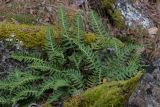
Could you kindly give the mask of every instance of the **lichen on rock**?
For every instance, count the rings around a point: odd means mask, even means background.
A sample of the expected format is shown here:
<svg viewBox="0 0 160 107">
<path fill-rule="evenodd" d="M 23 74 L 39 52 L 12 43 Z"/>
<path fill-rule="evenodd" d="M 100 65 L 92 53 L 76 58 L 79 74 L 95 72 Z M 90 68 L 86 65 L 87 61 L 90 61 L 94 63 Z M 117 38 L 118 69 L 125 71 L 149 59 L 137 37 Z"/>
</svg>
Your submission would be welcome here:
<svg viewBox="0 0 160 107">
<path fill-rule="evenodd" d="M 142 73 L 140 72 L 134 77 L 128 80 L 122 81 L 118 81 L 108 82 L 95 87 L 89 89 L 80 95 L 78 96 L 74 96 L 71 100 L 67 101 L 64 102 L 64 107 L 123 107 L 127 101 L 129 96 L 130 96 L 132 92 L 135 88 L 137 82 L 140 78 L 142 75 Z"/>
</svg>

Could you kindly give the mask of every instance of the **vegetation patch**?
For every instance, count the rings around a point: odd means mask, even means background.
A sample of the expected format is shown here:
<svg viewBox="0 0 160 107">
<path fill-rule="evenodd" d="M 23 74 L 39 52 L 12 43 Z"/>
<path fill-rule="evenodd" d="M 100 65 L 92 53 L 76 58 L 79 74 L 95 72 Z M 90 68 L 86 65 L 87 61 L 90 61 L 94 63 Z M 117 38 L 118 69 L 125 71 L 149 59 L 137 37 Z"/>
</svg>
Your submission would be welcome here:
<svg viewBox="0 0 160 107">
<path fill-rule="evenodd" d="M 125 26 L 125 21 L 121 13 L 118 9 L 115 8 L 115 4 L 116 0 L 101 0 L 102 4 L 102 5 L 106 10 L 108 15 L 109 14 L 111 18 L 111 20 L 112 20 L 115 27 L 123 29 Z"/>
<path fill-rule="evenodd" d="M 123 107 L 127 101 L 128 98 L 132 92 L 134 90 L 138 80 L 139 80 L 142 75 L 142 73 L 140 72 L 134 77 L 128 80 L 123 81 L 119 81 L 107 82 L 103 84 L 87 90 L 83 93 L 80 95 L 75 96 L 68 101 L 65 101 L 64 103 L 64 107 Z"/>
<path fill-rule="evenodd" d="M 14 32 L 17 39 L 22 40 L 26 46 L 31 47 L 38 44 L 43 46 L 42 53 L 34 52 L 33 53 L 25 52 L 19 53 L 19 52 L 12 54 L 12 58 L 18 61 L 26 63 L 28 65 L 24 71 L 20 71 L 18 68 L 9 74 L 7 78 L 0 80 L 0 104 L 3 106 L 13 106 L 17 104 L 23 106 L 34 101 L 39 102 L 43 102 L 47 104 L 52 104 L 53 102 L 61 100 L 62 101 L 67 97 L 76 95 L 82 92 L 87 88 L 94 87 L 103 83 L 106 81 L 123 80 L 129 79 L 137 74 L 141 68 L 140 59 L 140 53 L 138 50 L 139 47 L 131 44 L 126 45 L 116 38 L 110 37 L 108 33 L 105 29 L 100 18 L 98 16 L 94 11 L 89 11 L 88 16 L 90 20 L 89 21 L 90 33 L 86 33 L 84 29 L 82 13 L 80 12 L 77 13 L 74 23 L 69 23 L 68 17 L 67 13 L 63 7 L 59 7 L 57 10 L 58 24 L 59 32 L 57 37 L 57 31 L 51 26 L 49 26 L 46 32 L 46 27 L 36 26 L 30 28 L 27 24 L 20 27 L 16 25 L 12 28 L 10 24 L 2 24 L 1 35 L 7 35 L 2 38 L 5 38 Z M 114 92 L 118 93 L 115 95 L 120 95 L 119 93 L 120 89 L 113 85 L 113 92 L 110 90 L 108 94 L 112 94 Z M 106 86 L 102 85 L 103 89 L 95 94 L 95 98 L 100 96 L 104 91 Z M 94 101 L 88 97 L 88 101 L 92 104 Z M 118 97 L 112 97 L 108 99 L 112 100 Z M 123 84 L 119 83 L 121 88 Z M 116 101 L 120 103 L 118 98 Z M 28 42 L 33 44 L 27 44 Z M 42 34 L 46 33 L 45 36 Z M 9 30 L 7 29 L 9 26 Z M 30 38 L 31 40 L 27 40 Z M 34 40 L 33 42 L 30 41 Z"/>
</svg>

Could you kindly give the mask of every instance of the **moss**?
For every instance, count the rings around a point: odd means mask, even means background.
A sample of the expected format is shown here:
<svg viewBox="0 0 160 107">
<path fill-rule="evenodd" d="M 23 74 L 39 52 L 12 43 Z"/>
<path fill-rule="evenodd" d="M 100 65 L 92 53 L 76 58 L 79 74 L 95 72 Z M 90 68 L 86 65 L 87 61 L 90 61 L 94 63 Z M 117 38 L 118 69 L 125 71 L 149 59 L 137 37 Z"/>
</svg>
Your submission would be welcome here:
<svg viewBox="0 0 160 107">
<path fill-rule="evenodd" d="M 46 102 L 46 103 L 41 106 L 43 107 L 52 107 L 52 105 L 50 103 Z"/>
<path fill-rule="evenodd" d="M 95 42 L 97 38 L 97 35 L 93 34 L 95 33 L 88 32 L 90 33 L 86 33 L 84 39 L 85 42 L 90 44 L 91 43 Z"/>
<path fill-rule="evenodd" d="M 23 41 L 24 45 L 25 46 L 27 47 L 42 46 L 44 42 L 44 36 L 47 30 L 47 27 L 43 26 L 34 26 L 22 24 L 19 25 L 19 24 L 2 23 L 1 23 L 0 24 L 0 39 L 2 39 L 9 38 L 11 34 L 15 34 L 17 39 L 21 41 Z"/>
<path fill-rule="evenodd" d="M 107 11 L 107 12 L 111 17 L 111 19 L 116 27 L 119 28 L 124 28 L 125 26 L 125 22 L 123 17 L 120 11 L 121 10 L 115 9 L 115 0 L 101 0 L 102 4 L 102 5 Z"/>
<path fill-rule="evenodd" d="M 114 11 L 111 15 L 111 16 L 114 21 L 115 26 L 119 28 L 124 28 L 125 27 L 125 23 L 124 18 L 123 18 L 121 13 L 120 10 L 117 9 L 115 10 Z"/>
<path fill-rule="evenodd" d="M 24 46 L 27 47 L 43 47 L 44 43 L 44 38 L 47 30 L 47 26 L 37 26 L 33 25 L 19 24 L 4 23 L 0 23 L 0 40 L 2 40 L 6 38 L 9 38 L 11 34 L 15 34 L 16 39 L 17 39 L 23 42 Z M 59 32 L 60 32 L 58 28 L 54 26 L 55 36 L 58 41 L 59 37 Z"/>
<path fill-rule="evenodd" d="M 138 73 L 136 76 L 128 80 L 122 81 L 115 81 L 107 83 L 105 83 L 96 87 L 89 89 L 80 95 L 78 96 L 73 97 L 70 101 L 65 101 L 64 103 L 64 107 L 123 107 L 124 105 L 131 93 L 135 88 L 137 82 L 140 78 L 142 75 L 142 73 Z"/>
<path fill-rule="evenodd" d="M 111 9 L 112 10 L 114 8 L 115 0 L 101 0 L 102 4 L 102 6 L 106 8 L 107 9 Z"/>
</svg>

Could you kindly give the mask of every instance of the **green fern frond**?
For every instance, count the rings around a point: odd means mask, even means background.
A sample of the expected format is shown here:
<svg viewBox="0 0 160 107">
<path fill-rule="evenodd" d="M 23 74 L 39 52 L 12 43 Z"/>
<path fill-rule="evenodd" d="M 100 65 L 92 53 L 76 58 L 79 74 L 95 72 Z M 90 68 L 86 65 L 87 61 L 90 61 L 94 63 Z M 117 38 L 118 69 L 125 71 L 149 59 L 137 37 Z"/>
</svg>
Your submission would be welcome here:
<svg viewBox="0 0 160 107">
<path fill-rule="evenodd" d="M 54 36 L 53 28 L 50 26 L 49 26 L 46 36 L 45 49 L 46 49 L 50 60 L 57 58 L 64 58 L 63 52 L 59 46 L 57 45 L 56 44 Z"/>
<path fill-rule="evenodd" d="M 102 36 L 109 36 L 105 29 L 103 23 L 102 25 L 102 20 L 100 18 L 92 9 L 91 12 L 90 10 L 88 15 L 89 19 L 89 23 L 91 28 L 97 35 Z"/>
<path fill-rule="evenodd" d="M 139 68 L 141 67 L 140 64 L 140 55 L 136 52 L 137 46 L 133 45 L 130 44 L 130 45 L 124 47 L 115 51 L 115 56 L 114 54 L 112 58 L 108 58 L 108 64 L 107 62 L 108 67 L 106 71 L 108 71 L 107 75 L 106 76 L 108 75 L 108 78 L 111 80 L 124 80 L 129 78 L 133 76 L 138 72 L 139 72 Z"/>
<path fill-rule="evenodd" d="M 58 88 L 69 86 L 69 84 L 67 80 L 63 79 L 57 79 L 54 84 L 53 88 L 54 90 L 58 90 Z"/>
<path fill-rule="evenodd" d="M 64 8 L 65 7 L 60 6 L 57 10 L 57 14 L 59 23 L 58 22 L 60 29 L 61 27 L 61 34 L 63 35 L 67 35 L 68 37 L 69 33 L 68 32 L 70 25 L 67 19 L 68 17 L 66 12 Z"/>
<path fill-rule="evenodd" d="M 68 57 L 68 59 L 71 60 L 69 61 L 74 63 L 73 67 L 74 65 L 76 68 L 76 69 L 80 70 L 81 64 L 83 60 L 84 56 L 83 55 L 78 53 L 74 53 L 73 55 Z"/>
<path fill-rule="evenodd" d="M 31 53 L 33 54 L 29 53 L 13 53 L 11 56 L 11 58 L 15 59 L 22 62 L 22 61 L 28 63 L 37 62 L 41 62 L 41 63 L 45 61 L 42 59 L 41 59 L 40 55 L 36 54 Z"/>
<path fill-rule="evenodd" d="M 62 79 L 61 75 L 57 74 L 54 74 L 54 77 L 52 77 L 46 80 L 45 81 L 41 86 L 41 87 L 38 93 L 38 96 L 42 95 L 45 91 L 50 90 L 48 89 L 56 90 L 61 87 L 68 86 L 69 85 L 67 81 L 64 79 Z"/>
<path fill-rule="evenodd" d="M 14 93 L 14 97 L 10 100 L 14 103 L 12 104 L 16 104 L 18 101 L 26 99 L 30 97 L 36 96 L 37 92 L 37 90 L 35 90 L 30 86 L 24 86 L 20 88 Z"/>
<path fill-rule="evenodd" d="M 11 73 L 10 74 L 7 79 L 6 82 L 8 84 L 5 85 L 6 89 L 8 86 L 8 89 L 12 91 L 13 90 L 22 86 L 28 83 L 30 83 L 34 81 L 40 80 L 41 78 L 41 77 L 33 75 L 29 72 L 30 73 L 27 73 L 16 70 L 17 71 L 15 71 Z"/>
<path fill-rule="evenodd" d="M 72 86 L 76 87 L 78 89 L 83 89 L 84 87 L 84 78 L 80 72 L 80 71 L 72 69 L 68 70 L 65 71 L 67 78 L 69 78 L 69 80 Z"/>
<path fill-rule="evenodd" d="M 53 102 L 58 101 L 61 96 L 64 95 L 65 92 L 60 90 L 56 90 L 58 91 L 53 91 L 55 92 L 51 94 L 53 95 L 49 96 L 49 98 L 47 100 L 48 103 L 52 103 Z"/>
<path fill-rule="evenodd" d="M 82 14 L 79 12 L 78 12 L 75 19 L 74 28 L 75 29 L 73 33 L 74 37 L 74 39 L 75 37 L 77 41 L 80 42 L 82 41 L 84 34 L 84 30 L 83 23 Z"/>
<path fill-rule="evenodd" d="M 57 72 L 61 72 L 61 70 L 57 68 L 56 67 L 54 63 L 54 65 L 50 63 L 46 62 L 42 63 L 36 62 L 37 63 L 33 63 L 28 65 L 30 69 L 31 68 L 37 70 L 39 70 L 47 73 L 47 71 L 53 74 Z"/>
<path fill-rule="evenodd" d="M 3 105 L 6 105 L 6 104 L 9 105 L 13 103 L 11 102 L 10 98 L 5 96 L 4 98 L 3 96 L 0 96 L 0 106 L 3 107 Z M 2 105 L 2 106 L 1 105 Z"/>
<path fill-rule="evenodd" d="M 102 67 L 100 62 L 98 58 L 93 52 L 90 47 L 86 46 L 82 44 L 80 44 L 77 42 L 75 42 L 76 46 L 77 44 L 79 48 L 84 55 L 85 55 L 87 60 L 88 60 L 88 67 L 91 71 L 92 69 L 92 75 L 93 73 L 92 77 L 91 75 L 92 79 L 90 79 L 90 83 L 92 83 L 92 86 L 96 85 L 101 83 L 101 78 L 102 80 L 101 75 L 102 77 L 101 71 L 102 73 Z"/>
</svg>

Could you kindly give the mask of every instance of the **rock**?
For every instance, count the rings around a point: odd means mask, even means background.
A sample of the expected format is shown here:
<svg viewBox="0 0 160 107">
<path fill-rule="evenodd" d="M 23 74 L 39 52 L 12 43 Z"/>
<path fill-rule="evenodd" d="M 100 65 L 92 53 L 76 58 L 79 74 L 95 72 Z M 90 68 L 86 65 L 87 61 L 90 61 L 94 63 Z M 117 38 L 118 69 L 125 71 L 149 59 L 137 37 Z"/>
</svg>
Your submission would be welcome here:
<svg viewBox="0 0 160 107">
<path fill-rule="evenodd" d="M 121 12 L 124 17 L 125 21 L 125 23 L 131 27 L 138 28 L 136 27 L 141 27 L 148 28 L 154 26 L 153 20 L 150 19 L 148 14 L 145 9 L 141 9 L 144 8 L 144 7 L 140 5 L 142 3 L 137 1 L 140 1 L 138 0 L 116 0 L 116 3 L 117 7 Z M 131 1 L 135 1 L 135 3 L 134 3 Z"/>
<path fill-rule="evenodd" d="M 13 52 L 20 51 L 22 51 L 16 48 L 16 43 L 15 45 L 11 45 L 11 42 L 5 41 L 0 41 L 0 78 L 3 77 L 5 77 L 3 76 L 9 73 L 9 72 L 13 70 L 17 67 L 19 68 L 23 68 L 23 66 L 24 64 L 10 58 L 10 56 Z"/>
<path fill-rule="evenodd" d="M 158 30 L 158 28 L 156 27 L 151 27 L 153 28 L 149 28 L 148 31 L 148 32 L 150 36 L 155 35 L 157 34 Z"/>
<path fill-rule="evenodd" d="M 123 81 L 119 81 L 107 82 L 98 86 L 91 88 L 87 90 L 83 93 L 80 95 L 75 96 L 70 99 L 69 101 L 65 101 L 64 103 L 64 107 L 123 107 L 125 105 L 126 101 L 134 89 L 137 82 L 140 78 L 142 75 L 142 73 L 138 73 L 136 76 L 128 80 Z M 139 102 L 143 102 L 141 101 L 139 100 Z"/>
<path fill-rule="evenodd" d="M 128 102 L 128 106 L 126 107 L 160 107 L 160 63 L 159 65 L 160 61 L 160 60 L 158 60 L 153 63 L 153 66 L 155 66 L 155 68 L 152 72 L 148 72 L 143 76 L 141 80 L 138 84 L 135 90 L 130 97 Z"/>
<path fill-rule="evenodd" d="M 4 21 L 5 17 L 4 16 L 0 16 L 0 21 Z"/>
</svg>

